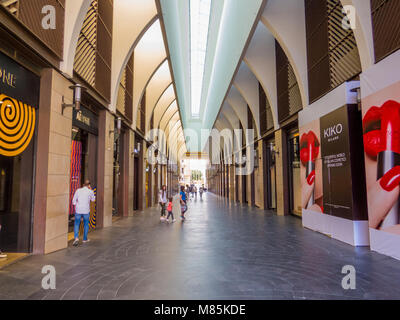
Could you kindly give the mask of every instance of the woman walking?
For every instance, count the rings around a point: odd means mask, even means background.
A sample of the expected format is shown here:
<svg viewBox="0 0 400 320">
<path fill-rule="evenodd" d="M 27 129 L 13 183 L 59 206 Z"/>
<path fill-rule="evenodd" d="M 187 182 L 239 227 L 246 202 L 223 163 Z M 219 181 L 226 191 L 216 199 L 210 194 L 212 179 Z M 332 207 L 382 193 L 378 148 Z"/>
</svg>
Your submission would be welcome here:
<svg viewBox="0 0 400 320">
<path fill-rule="evenodd" d="M 180 196 L 181 210 L 181 218 L 184 222 L 185 218 L 185 214 L 187 210 L 187 195 L 185 191 L 185 187 L 183 186 L 181 186 Z"/>
<path fill-rule="evenodd" d="M 161 218 L 159 218 L 163 221 L 165 221 L 166 217 L 166 205 L 168 201 L 167 198 L 167 190 L 165 185 L 163 185 L 159 193 L 159 203 L 161 207 Z"/>
</svg>

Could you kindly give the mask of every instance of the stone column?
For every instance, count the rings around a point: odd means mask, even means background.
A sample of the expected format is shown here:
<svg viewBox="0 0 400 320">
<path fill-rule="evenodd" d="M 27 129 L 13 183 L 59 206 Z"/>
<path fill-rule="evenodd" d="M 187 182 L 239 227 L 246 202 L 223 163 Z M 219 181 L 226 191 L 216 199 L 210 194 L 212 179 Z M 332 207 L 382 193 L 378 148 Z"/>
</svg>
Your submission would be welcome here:
<svg viewBox="0 0 400 320">
<path fill-rule="evenodd" d="M 62 96 L 66 104 L 72 103 L 72 92 L 69 88 L 70 82 L 53 69 L 47 69 L 42 73 L 38 128 L 37 157 L 35 195 L 34 205 L 33 252 L 37 254 L 46 254 L 66 248 L 68 243 L 68 225 L 70 174 L 71 132 L 72 128 L 72 108 L 67 108 L 62 115 Z"/>
<path fill-rule="evenodd" d="M 277 201 L 277 215 L 289 215 L 289 200 L 288 177 L 288 170 L 287 147 L 287 141 L 286 132 L 282 129 L 275 132 L 275 143 L 279 153 L 276 154 L 276 167 Z"/>
<path fill-rule="evenodd" d="M 99 228 L 112 226 L 112 216 L 113 184 L 114 165 L 113 160 L 114 138 L 114 117 L 108 110 L 101 110 L 99 116 L 99 148 L 98 155 L 99 159 L 98 163 L 99 167 L 98 172 L 98 176 L 99 194 L 97 199 L 98 211 L 98 219 L 97 221 Z"/>
</svg>

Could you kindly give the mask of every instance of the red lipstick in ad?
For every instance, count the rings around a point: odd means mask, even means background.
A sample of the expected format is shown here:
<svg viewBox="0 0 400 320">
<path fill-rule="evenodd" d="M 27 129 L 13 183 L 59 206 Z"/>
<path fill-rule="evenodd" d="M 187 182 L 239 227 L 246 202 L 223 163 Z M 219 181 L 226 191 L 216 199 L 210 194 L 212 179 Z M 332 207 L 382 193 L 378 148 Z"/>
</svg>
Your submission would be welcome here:
<svg viewBox="0 0 400 320">
<path fill-rule="evenodd" d="M 300 159 L 303 164 L 306 168 L 306 177 L 308 185 L 313 185 L 315 181 L 315 162 L 319 154 L 320 144 L 317 137 L 313 131 L 303 134 L 300 141 Z M 306 209 L 310 207 L 315 204 L 315 196 L 313 192 L 309 201 L 307 205 Z"/>
<path fill-rule="evenodd" d="M 400 165 L 400 104 L 393 100 L 389 100 L 379 108 L 374 106 L 368 111 L 363 120 L 364 134 L 364 143 L 366 153 L 370 156 L 377 159 L 377 180 L 381 180 L 381 185 L 383 189 L 389 192 L 393 190 L 396 186 L 398 179 L 393 179 L 393 168 Z M 397 202 L 388 214 L 379 228 L 385 228 L 399 224 L 399 202 Z"/>
</svg>

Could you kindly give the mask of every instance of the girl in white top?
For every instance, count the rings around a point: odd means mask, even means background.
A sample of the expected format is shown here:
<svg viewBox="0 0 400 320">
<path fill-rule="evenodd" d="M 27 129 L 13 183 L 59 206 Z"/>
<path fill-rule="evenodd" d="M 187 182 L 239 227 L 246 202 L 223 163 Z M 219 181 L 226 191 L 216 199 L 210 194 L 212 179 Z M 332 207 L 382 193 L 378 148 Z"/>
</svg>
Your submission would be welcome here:
<svg viewBox="0 0 400 320">
<path fill-rule="evenodd" d="M 167 198 L 167 190 L 165 185 L 163 185 L 159 193 L 159 203 L 161 207 L 161 220 L 165 220 L 166 216 L 166 205 L 168 201 Z"/>
</svg>

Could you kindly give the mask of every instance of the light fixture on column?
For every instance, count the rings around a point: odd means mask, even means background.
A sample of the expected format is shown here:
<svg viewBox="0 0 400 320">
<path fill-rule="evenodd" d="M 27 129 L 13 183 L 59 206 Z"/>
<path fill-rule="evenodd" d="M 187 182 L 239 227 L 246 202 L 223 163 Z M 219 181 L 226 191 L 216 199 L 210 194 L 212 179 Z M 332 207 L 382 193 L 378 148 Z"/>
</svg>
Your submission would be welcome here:
<svg viewBox="0 0 400 320">
<path fill-rule="evenodd" d="M 116 127 L 117 131 L 118 134 L 122 133 L 121 132 L 122 125 L 122 121 L 121 117 L 118 117 L 117 120 L 116 124 L 117 123 Z"/>
<path fill-rule="evenodd" d="M 110 137 L 112 133 L 119 135 L 120 135 L 122 126 L 122 121 L 121 117 L 118 117 L 116 121 L 116 124 L 114 130 L 110 130 L 109 133 Z"/>
<path fill-rule="evenodd" d="M 79 84 L 75 84 L 75 85 L 69 87 L 72 91 L 73 89 L 73 104 L 68 104 L 64 103 L 64 95 L 62 98 L 62 114 L 64 114 L 64 110 L 69 107 L 71 107 L 77 111 L 79 111 L 80 110 L 82 95 L 83 92 L 87 90 L 86 88 Z"/>
<path fill-rule="evenodd" d="M 254 152 L 254 168 L 258 168 L 259 166 L 259 151 L 260 150 L 256 149 L 252 152 Z"/>
<path fill-rule="evenodd" d="M 280 154 L 279 150 L 274 143 L 270 143 L 270 149 L 271 153 L 275 158 L 275 156 Z"/>
</svg>

